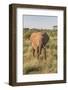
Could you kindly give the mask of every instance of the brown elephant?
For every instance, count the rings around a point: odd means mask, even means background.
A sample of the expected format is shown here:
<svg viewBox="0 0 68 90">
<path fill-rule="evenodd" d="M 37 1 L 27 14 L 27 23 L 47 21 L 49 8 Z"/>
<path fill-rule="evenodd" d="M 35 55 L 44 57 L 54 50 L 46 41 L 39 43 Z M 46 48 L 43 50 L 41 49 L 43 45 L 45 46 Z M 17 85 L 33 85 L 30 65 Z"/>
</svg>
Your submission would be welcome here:
<svg viewBox="0 0 68 90">
<path fill-rule="evenodd" d="M 46 45 L 49 39 L 49 37 L 47 33 L 45 32 L 33 32 L 30 37 L 30 39 L 32 46 L 33 52 L 33 56 L 37 55 L 38 59 L 39 59 L 40 54 L 41 56 L 42 49 L 43 49 L 45 50 L 44 55 L 45 53 L 45 58 L 46 60 L 46 49 L 45 49 L 44 49 Z"/>
</svg>

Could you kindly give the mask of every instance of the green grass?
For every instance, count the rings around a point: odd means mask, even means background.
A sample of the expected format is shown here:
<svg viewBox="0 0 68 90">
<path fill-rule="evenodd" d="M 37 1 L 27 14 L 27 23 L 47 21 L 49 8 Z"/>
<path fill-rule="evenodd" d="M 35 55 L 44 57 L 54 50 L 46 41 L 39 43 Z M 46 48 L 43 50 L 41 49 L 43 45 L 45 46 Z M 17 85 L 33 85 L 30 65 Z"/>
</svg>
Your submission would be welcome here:
<svg viewBox="0 0 68 90">
<path fill-rule="evenodd" d="M 26 74 L 38 74 L 53 73 L 57 73 L 57 30 L 32 30 L 28 29 L 30 30 L 24 30 L 23 32 L 23 36 L 24 40 L 23 41 L 24 45 L 23 43 L 23 73 Z M 32 33 L 33 32 L 39 32 L 37 31 L 46 32 L 49 36 L 49 40 L 46 46 L 46 58 L 47 56 L 46 61 L 43 55 L 43 51 L 42 54 L 40 56 L 40 60 L 39 60 L 35 57 L 33 57 L 32 53 L 32 49 L 30 41 L 30 36 Z"/>
</svg>

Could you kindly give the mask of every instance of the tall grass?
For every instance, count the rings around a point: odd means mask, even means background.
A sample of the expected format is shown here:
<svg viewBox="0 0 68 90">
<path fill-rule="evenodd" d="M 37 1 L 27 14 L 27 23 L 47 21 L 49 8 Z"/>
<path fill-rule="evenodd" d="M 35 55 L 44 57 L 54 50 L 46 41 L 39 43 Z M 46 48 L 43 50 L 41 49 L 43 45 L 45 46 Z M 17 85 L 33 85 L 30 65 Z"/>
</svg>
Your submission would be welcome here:
<svg viewBox="0 0 68 90">
<path fill-rule="evenodd" d="M 39 30 L 29 29 L 25 30 L 24 28 L 23 35 L 23 40 L 24 38 L 23 43 L 24 43 L 23 46 L 23 74 L 40 74 L 53 73 L 57 73 L 57 30 Z M 39 60 L 35 57 L 33 57 L 32 53 L 32 49 L 30 41 L 30 35 L 34 32 L 39 32 L 37 31 L 46 32 L 49 36 L 49 40 L 46 46 L 46 57 L 48 58 L 45 59 L 42 52 L 41 56 L 40 54 L 40 60 Z"/>
</svg>

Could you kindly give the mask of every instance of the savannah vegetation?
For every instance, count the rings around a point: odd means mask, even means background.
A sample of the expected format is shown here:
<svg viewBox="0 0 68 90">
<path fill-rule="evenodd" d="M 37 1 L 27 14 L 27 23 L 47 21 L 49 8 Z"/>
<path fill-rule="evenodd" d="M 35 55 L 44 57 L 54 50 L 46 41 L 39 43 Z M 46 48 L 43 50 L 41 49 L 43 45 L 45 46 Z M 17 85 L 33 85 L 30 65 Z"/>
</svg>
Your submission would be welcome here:
<svg viewBox="0 0 68 90">
<path fill-rule="evenodd" d="M 23 33 L 23 74 L 42 74 L 53 73 L 57 73 L 57 30 L 52 29 L 54 30 L 39 29 L 34 29 L 24 28 Z M 32 52 L 32 48 L 30 40 L 30 37 L 33 32 L 40 32 L 38 31 L 42 32 L 46 32 L 48 34 L 49 38 L 49 40 L 47 44 L 46 45 L 46 58 L 47 56 L 46 60 L 43 55 L 43 52 L 41 53 L 40 58 L 38 61 L 37 57 L 33 57 Z"/>
</svg>

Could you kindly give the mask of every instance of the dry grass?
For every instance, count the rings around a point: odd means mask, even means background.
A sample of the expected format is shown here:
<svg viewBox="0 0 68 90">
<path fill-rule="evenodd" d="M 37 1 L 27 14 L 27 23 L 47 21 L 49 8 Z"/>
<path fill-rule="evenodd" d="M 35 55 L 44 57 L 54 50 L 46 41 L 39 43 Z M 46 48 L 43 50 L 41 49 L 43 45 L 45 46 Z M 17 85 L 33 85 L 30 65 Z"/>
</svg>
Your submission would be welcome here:
<svg viewBox="0 0 68 90">
<path fill-rule="evenodd" d="M 47 32 L 49 36 L 50 40 L 49 38 L 49 41 L 46 46 L 46 58 L 47 56 L 46 61 L 43 55 L 43 51 L 40 57 L 40 60 L 39 60 L 35 57 L 33 57 L 32 53 L 32 49 L 29 38 L 32 32 L 35 32 L 35 30 L 24 30 L 24 42 L 23 40 L 24 44 L 23 49 L 24 47 L 23 56 L 24 54 L 23 61 L 23 73 L 26 74 L 38 74 L 53 73 L 57 73 L 57 30 L 44 30 L 44 32 Z M 42 29 L 41 31 L 43 31 Z"/>
</svg>

